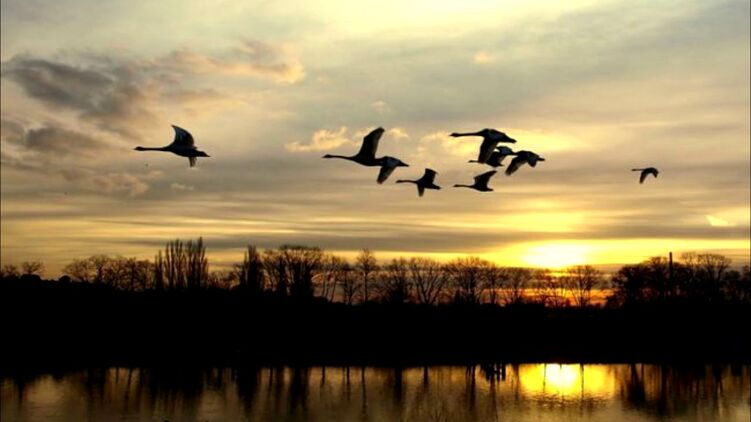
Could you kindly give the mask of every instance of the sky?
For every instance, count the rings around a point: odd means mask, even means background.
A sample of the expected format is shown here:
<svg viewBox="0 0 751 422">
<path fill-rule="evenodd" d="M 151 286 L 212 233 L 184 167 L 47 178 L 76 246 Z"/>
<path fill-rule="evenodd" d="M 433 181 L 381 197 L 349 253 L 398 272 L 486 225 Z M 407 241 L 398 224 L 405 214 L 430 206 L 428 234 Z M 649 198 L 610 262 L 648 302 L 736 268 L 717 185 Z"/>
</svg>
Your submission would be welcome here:
<svg viewBox="0 0 751 422">
<path fill-rule="evenodd" d="M 0 36 L 0 196 L 1 262 L 43 260 L 52 275 L 70 261 L 97 253 L 150 257 L 170 239 L 204 237 L 212 263 L 220 267 L 239 260 L 247 243 L 267 248 L 289 243 L 318 246 L 351 257 L 361 248 L 373 249 L 379 258 L 419 255 L 444 259 L 473 254 L 505 265 L 550 266 L 633 263 L 651 256 L 690 251 L 724 253 L 741 265 L 750 261 L 750 30 L 748 1 L 376 1 L 167 1 L 1 0 Z M 490 182 L 492 193 L 450 188 L 490 169 L 467 161 L 476 158 L 479 140 L 448 137 L 453 131 L 474 131 L 496 127 L 519 141 L 514 147 L 534 151 L 547 158 L 535 168 L 525 167 L 510 177 L 499 173 Z M 377 152 L 407 161 L 383 186 L 376 183 L 377 170 L 342 160 L 321 160 L 324 153 L 354 155 L 364 134 L 378 126 L 387 128 Z M 188 129 L 210 158 L 199 158 L 197 168 L 188 168 L 187 159 L 168 154 L 133 151 L 134 146 L 162 146 L 173 140 L 172 123 Z M 441 189 L 419 198 L 413 185 L 392 183 L 398 178 L 419 179 L 425 167 L 435 169 Z M 659 167 L 660 176 L 640 185 L 632 167 Z"/>
</svg>

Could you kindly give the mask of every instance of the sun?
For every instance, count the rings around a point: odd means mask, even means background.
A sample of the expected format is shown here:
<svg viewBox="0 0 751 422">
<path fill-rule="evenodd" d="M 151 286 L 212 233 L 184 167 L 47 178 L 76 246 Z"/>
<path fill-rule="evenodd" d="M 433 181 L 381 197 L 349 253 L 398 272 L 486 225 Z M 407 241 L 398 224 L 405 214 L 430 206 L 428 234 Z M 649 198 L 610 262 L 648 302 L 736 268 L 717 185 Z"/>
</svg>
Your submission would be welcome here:
<svg viewBox="0 0 751 422">
<path fill-rule="evenodd" d="M 522 260 L 527 264 L 538 267 L 556 268 L 560 268 L 573 265 L 580 265 L 586 263 L 590 251 L 590 247 L 578 244 L 560 244 L 548 244 L 533 246 L 529 247 L 522 255 Z"/>
</svg>

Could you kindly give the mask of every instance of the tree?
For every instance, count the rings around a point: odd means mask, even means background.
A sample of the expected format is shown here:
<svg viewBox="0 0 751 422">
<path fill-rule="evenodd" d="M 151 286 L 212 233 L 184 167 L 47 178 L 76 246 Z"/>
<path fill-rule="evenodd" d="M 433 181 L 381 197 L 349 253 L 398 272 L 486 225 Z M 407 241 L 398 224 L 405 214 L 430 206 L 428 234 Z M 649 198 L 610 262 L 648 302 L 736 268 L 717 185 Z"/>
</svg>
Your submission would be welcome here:
<svg viewBox="0 0 751 422">
<path fill-rule="evenodd" d="M 409 278 L 408 261 L 401 257 L 393 260 L 385 267 L 380 279 L 379 287 L 381 300 L 386 303 L 399 304 L 407 302 L 410 298 L 411 284 Z"/>
<path fill-rule="evenodd" d="M 578 265 L 567 268 L 563 277 L 563 281 L 568 290 L 570 291 L 575 305 L 582 308 L 590 306 L 592 302 L 592 289 L 601 285 L 603 276 L 601 272 L 593 267 L 588 265 Z"/>
<path fill-rule="evenodd" d="M 360 288 L 360 285 L 355 278 L 354 269 L 345 261 L 341 270 L 341 276 L 339 280 L 340 288 L 344 302 L 348 305 L 352 305 L 354 303 L 354 299 L 359 292 Z"/>
<path fill-rule="evenodd" d="M 170 290 L 185 287 L 186 283 L 187 269 L 187 255 L 185 251 L 185 247 L 182 241 L 178 239 L 167 243 L 164 252 L 164 274 Z"/>
<path fill-rule="evenodd" d="M 86 283 L 91 282 L 95 277 L 94 269 L 93 265 L 89 259 L 74 259 L 73 261 L 64 267 L 63 272 L 75 280 Z"/>
<path fill-rule="evenodd" d="M 499 267 L 493 263 L 489 263 L 485 266 L 483 275 L 484 283 L 484 288 L 487 293 L 488 303 L 495 305 L 498 303 L 504 277 L 504 269 Z"/>
<path fill-rule="evenodd" d="M 377 260 L 374 254 L 368 249 L 363 249 L 358 255 L 356 259 L 356 268 L 362 280 L 362 287 L 361 291 L 362 295 L 362 302 L 365 303 L 369 301 L 369 283 L 372 274 L 378 270 Z"/>
<path fill-rule="evenodd" d="M 196 289 L 204 287 L 208 284 L 209 276 L 208 261 L 205 254 L 206 250 L 201 236 L 195 241 L 189 240 L 186 245 L 185 251 L 186 273 L 185 278 L 188 289 Z"/>
<path fill-rule="evenodd" d="M 105 280 L 105 276 L 107 267 L 110 263 L 111 259 L 108 255 L 100 254 L 98 255 L 94 255 L 88 258 L 94 272 L 94 277 L 93 281 L 96 283 L 103 283 Z"/>
<path fill-rule="evenodd" d="M 12 264 L 4 264 L 0 270 L 0 278 L 5 279 L 16 279 L 20 277 L 20 273 L 18 269 L 19 268 Z"/>
<path fill-rule="evenodd" d="M 307 300 L 312 298 L 314 293 L 313 284 L 313 276 L 321 267 L 323 256 L 321 248 L 296 245 L 283 245 L 279 249 L 289 275 L 290 284 L 289 288 L 290 292 L 290 296 L 298 299 Z"/>
<path fill-rule="evenodd" d="M 415 290 L 417 302 L 423 304 L 432 305 L 437 303 L 444 291 L 448 278 L 440 263 L 432 259 L 418 257 L 416 258 L 411 258 L 408 265 L 412 282 Z"/>
<path fill-rule="evenodd" d="M 535 288 L 534 287 L 536 301 L 542 305 L 554 308 L 558 308 L 567 306 L 569 302 L 567 295 L 567 288 L 561 277 L 554 276 L 549 269 L 541 269 L 534 272 Z"/>
<path fill-rule="evenodd" d="M 330 301 L 335 299 L 337 286 L 340 285 L 340 279 L 343 278 L 345 266 L 348 266 L 346 260 L 333 254 L 326 254 L 323 259 L 320 272 L 317 277 L 320 296 Z"/>
<path fill-rule="evenodd" d="M 285 259 L 281 252 L 273 249 L 268 249 L 264 251 L 263 260 L 263 267 L 271 285 L 272 290 L 279 296 L 286 296 L 288 293 L 288 284 L 289 286 L 288 276 Z"/>
<path fill-rule="evenodd" d="M 21 265 L 22 270 L 23 274 L 36 275 L 40 275 L 44 270 L 44 264 L 40 261 L 24 261 Z"/>
<path fill-rule="evenodd" d="M 164 279 L 165 263 L 160 249 L 155 257 L 153 269 L 153 285 L 154 289 L 159 290 L 164 290 Z"/>
<path fill-rule="evenodd" d="M 261 255 L 253 245 L 247 245 L 242 264 L 236 265 L 236 271 L 238 282 L 240 286 L 255 294 L 262 292 L 265 288 L 265 280 L 263 268 L 263 263 Z"/>
<path fill-rule="evenodd" d="M 525 293 L 533 277 L 533 274 L 531 270 L 527 268 L 511 267 L 513 268 L 506 268 L 504 272 L 505 276 L 505 280 L 503 292 L 503 298 L 505 305 L 515 305 L 523 303 L 525 300 Z"/>
<path fill-rule="evenodd" d="M 467 258 L 457 258 L 449 262 L 445 267 L 447 272 L 451 278 L 451 282 L 454 288 L 454 302 L 466 304 L 479 304 L 484 287 L 483 278 L 485 274 L 485 269 L 489 263 L 476 257 L 469 257 Z"/>
</svg>

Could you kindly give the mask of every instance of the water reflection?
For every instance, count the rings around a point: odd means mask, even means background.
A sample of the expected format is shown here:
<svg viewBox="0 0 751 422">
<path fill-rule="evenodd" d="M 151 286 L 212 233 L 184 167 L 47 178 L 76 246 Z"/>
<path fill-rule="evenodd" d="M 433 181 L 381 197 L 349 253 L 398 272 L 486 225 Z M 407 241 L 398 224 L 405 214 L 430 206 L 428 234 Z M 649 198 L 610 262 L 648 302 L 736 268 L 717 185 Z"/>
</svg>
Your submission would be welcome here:
<svg viewBox="0 0 751 422">
<path fill-rule="evenodd" d="M 353 420 L 370 421 L 423 420 L 427 421 L 496 420 L 662 420 L 666 419 L 748 421 L 751 366 L 710 366 L 682 367 L 633 364 L 629 365 L 523 364 L 519 365 L 487 365 L 467 367 L 373 368 L 355 367 L 304 367 L 181 369 L 106 368 L 31 377 L 14 376 L 2 379 L 2 420 L 105 420 L 125 418 L 140 420 Z"/>
</svg>

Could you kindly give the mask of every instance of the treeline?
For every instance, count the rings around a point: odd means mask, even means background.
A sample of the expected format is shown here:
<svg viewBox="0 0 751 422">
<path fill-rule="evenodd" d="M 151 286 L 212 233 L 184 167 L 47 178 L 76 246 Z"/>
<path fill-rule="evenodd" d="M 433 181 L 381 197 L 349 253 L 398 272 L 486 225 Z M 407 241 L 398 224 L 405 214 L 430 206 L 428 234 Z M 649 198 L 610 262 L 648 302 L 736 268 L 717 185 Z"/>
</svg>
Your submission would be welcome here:
<svg viewBox="0 0 751 422">
<path fill-rule="evenodd" d="M 315 298 L 351 305 L 374 302 L 393 304 L 412 303 L 431 305 L 446 303 L 473 305 L 483 304 L 508 305 L 534 304 L 553 308 L 602 306 L 619 307 L 658 303 L 751 303 L 751 278 L 748 264 L 740 270 L 732 269 L 730 258 L 716 254 L 684 254 L 674 263 L 672 258 L 654 257 L 642 263 L 624 266 L 609 277 L 596 268 L 586 265 L 573 266 L 554 272 L 550 270 L 499 266 L 494 263 L 474 257 L 458 258 L 444 263 L 425 257 L 399 258 L 380 263 L 373 252 L 367 249 L 360 251 L 353 262 L 315 247 L 288 245 L 262 251 L 251 245 L 247 246 L 243 260 L 228 271 L 210 271 L 203 239 L 185 241 L 177 240 L 168 242 L 163 250 L 158 251 L 153 261 L 117 256 L 98 255 L 74 260 L 65 267 L 59 281 L 97 284 L 128 291 L 226 289 L 257 296 L 271 296 L 299 301 L 309 301 Z M 36 261 L 23 263 L 20 269 L 12 265 L 3 266 L 0 273 L 3 279 L 38 279 L 45 265 Z M 598 291 L 606 292 L 607 296 L 595 297 Z"/>
</svg>

